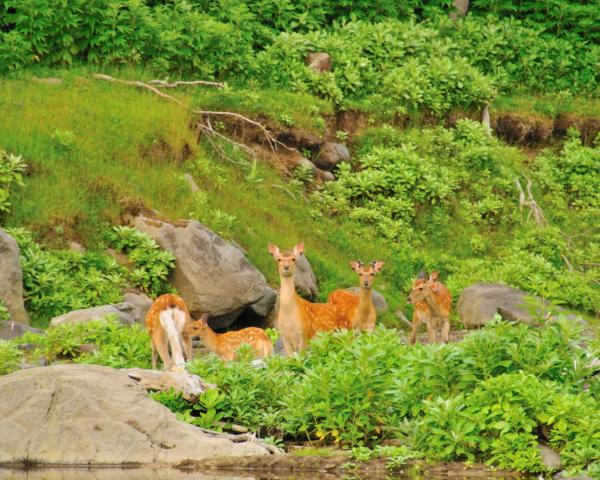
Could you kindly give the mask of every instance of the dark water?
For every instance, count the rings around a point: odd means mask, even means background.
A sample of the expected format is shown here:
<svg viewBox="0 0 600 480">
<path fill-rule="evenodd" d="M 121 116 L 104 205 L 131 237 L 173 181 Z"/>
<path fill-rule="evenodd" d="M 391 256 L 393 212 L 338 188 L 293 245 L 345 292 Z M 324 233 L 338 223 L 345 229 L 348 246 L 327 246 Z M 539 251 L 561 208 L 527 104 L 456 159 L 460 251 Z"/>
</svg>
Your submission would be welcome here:
<svg viewBox="0 0 600 480">
<path fill-rule="evenodd" d="M 420 480 L 429 479 L 433 480 L 452 479 L 452 480 L 493 478 L 497 480 L 508 480 L 509 477 L 497 476 L 463 474 L 456 472 L 441 472 L 433 476 L 429 475 L 408 475 L 404 476 L 390 475 L 370 475 L 362 476 L 348 475 L 340 476 L 329 474 L 321 474 L 313 473 L 300 475 L 291 473 L 273 475 L 267 474 L 235 473 L 229 474 L 225 472 L 219 473 L 184 472 L 168 468 L 115 469 L 111 468 L 91 469 L 80 469 L 76 468 L 66 469 L 50 469 L 32 470 L 28 471 L 0 469 L 0 480 L 306 480 L 310 479 L 319 480 Z"/>
</svg>

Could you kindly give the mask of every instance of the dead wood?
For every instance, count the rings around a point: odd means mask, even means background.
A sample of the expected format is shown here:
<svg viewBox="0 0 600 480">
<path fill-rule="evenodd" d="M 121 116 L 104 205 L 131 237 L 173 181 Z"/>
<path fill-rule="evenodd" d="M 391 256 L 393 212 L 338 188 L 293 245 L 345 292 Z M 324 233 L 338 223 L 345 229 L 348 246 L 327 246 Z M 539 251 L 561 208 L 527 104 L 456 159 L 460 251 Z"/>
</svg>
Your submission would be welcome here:
<svg viewBox="0 0 600 480">
<path fill-rule="evenodd" d="M 210 389 L 216 388 L 216 385 L 206 383 L 198 376 L 185 371 L 175 370 L 163 371 L 135 368 L 133 369 L 125 369 L 124 372 L 131 378 L 139 382 L 142 387 L 147 390 L 158 391 L 168 391 L 171 389 L 181 393 L 184 399 L 193 403 L 197 402 L 200 395 Z"/>
</svg>

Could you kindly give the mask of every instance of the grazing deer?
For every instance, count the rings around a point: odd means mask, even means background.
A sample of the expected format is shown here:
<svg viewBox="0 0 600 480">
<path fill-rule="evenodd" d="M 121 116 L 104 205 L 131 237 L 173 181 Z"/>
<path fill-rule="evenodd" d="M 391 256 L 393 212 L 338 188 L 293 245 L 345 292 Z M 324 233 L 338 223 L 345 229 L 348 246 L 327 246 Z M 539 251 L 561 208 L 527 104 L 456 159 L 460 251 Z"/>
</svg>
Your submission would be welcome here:
<svg viewBox="0 0 600 480">
<path fill-rule="evenodd" d="M 443 341 L 447 343 L 450 326 L 449 319 L 451 308 L 452 298 L 449 289 L 438 280 L 439 272 L 435 271 L 430 274 L 428 279 L 425 272 L 420 272 L 418 278 L 414 281 L 411 292 L 407 300 L 414 305 L 414 310 L 410 343 L 415 345 L 418 327 L 422 322 L 426 322 L 430 343 L 437 342 L 438 334 L 440 334 Z"/>
<path fill-rule="evenodd" d="M 350 323 L 339 315 L 334 305 L 327 303 L 312 303 L 297 295 L 295 289 L 294 276 L 296 269 L 296 260 L 304 252 L 304 246 L 301 242 L 290 251 L 282 253 L 278 247 L 269 243 L 268 250 L 277 262 L 281 285 L 280 289 L 279 308 L 276 320 L 276 325 L 281 335 L 285 350 L 288 355 L 306 348 L 309 341 L 320 331 L 333 330 L 339 328 L 350 328 Z"/>
<path fill-rule="evenodd" d="M 372 332 L 374 328 L 376 319 L 376 311 L 372 301 L 372 287 L 375 275 L 379 272 L 384 265 L 384 261 L 374 261 L 370 264 L 365 266 L 360 261 L 350 261 L 350 267 L 359 275 L 359 295 L 345 290 L 337 290 L 331 293 L 327 301 L 334 305 L 340 315 L 344 317 L 353 329 Z"/>
<path fill-rule="evenodd" d="M 264 331 L 260 328 L 252 327 L 245 328 L 241 330 L 219 334 L 215 333 L 207 323 L 208 315 L 204 314 L 200 319 L 189 324 L 186 328 L 186 332 L 190 337 L 199 336 L 206 347 L 225 361 L 231 361 L 235 360 L 237 350 L 244 344 L 250 345 L 255 352 L 257 357 L 265 357 L 271 354 L 273 347 L 271 342 Z"/>
<path fill-rule="evenodd" d="M 164 294 L 157 298 L 149 309 L 146 318 L 146 325 L 151 338 L 152 352 L 152 368 L 157 369 L 157 352 L 163 363 L 164 369 L 168 370 L 173 366 L 178 370 L 183 370 L 184 358 L 184 351 L 187 361 L 192 359 L 192 345 L 191 338 L 185 331 L 185 327 L 191 323 L 191 318 L 184 300 L 176 294 Z M 169 353 L 169 345 L 171 351 L 172 359 Z"/>
</svg>

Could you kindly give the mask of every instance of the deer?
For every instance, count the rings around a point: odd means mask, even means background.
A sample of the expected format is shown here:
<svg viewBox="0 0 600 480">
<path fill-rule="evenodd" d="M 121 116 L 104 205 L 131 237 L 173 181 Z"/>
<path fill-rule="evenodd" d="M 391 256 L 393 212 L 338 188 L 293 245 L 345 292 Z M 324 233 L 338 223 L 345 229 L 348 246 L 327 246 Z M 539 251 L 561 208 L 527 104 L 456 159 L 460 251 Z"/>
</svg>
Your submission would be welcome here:
<svg viewBox="0 0 600 480">
<path fill-rule="evenodd" d="M 200 319 L 189 324 L 186 328 L 186 332 L 190 337 L 199 336 L 206 347 L 226 362 L 234 361 L 236 357 L 236 351 L 244 344 L 250 345 L 254 351 L 256 357 L 266 357 L 271 355 L 273 347 L 272 343 L 263 329 L 252 327 L 245 328 L 237 331 L 233 331 L 219 334 L 213 331 L 208 324 L 208 314 L 204 314 Z"/>
<path fill-rule="evenodd" d="M 173 294 L 164 294 L 157 298 L 153 303 L 146 316 L 146 325 L 151 339 L 152 355 L 152 368 L 157 369 L 157 353 L 160 357 L 165 370 L 173 369 L 183 371 L 184 355 L 188 361 L 192 359 L 192 343 L 191 338 L 184 329 L 191 323 L 191 317 L 185 302 L 180 296 Z M 169 346 L 171 351 L 169 355 Z"/>
<path fill-rule="evenodd" d="M 275 245 L 269 242 L 268 249 L 278 265 L 278 270 L 281 284 L 280 289 L 279 307 L 275 323 L 280 333 L 286 354 L 290 355 L 307 347 L 308 343 L 318 332 L 344 328 L 349 329 L 351 324 L 340 315 L 334 305 L 330 303 L 312 303 L 300 297 L 295 290 L 294 276 L 296 271 L 296 261 L 304 252 L 304 243 L 299 243 L 290 251 L 283 252 Z"/>
<path fill-rule="evenodd" d="M 427 279 L 426 272 L 420 272 L 417 278 L 412 285 L 412 289 L 408 297 L 408 301 L 414 305 L 410 343 L 415 345 L 418 328 L 422 322 L 426 322 L 430 343 L 436 343 L 440 333 L 443 342 L 447 343 L 450 328 L 449 317 L 451 309 L 452 299 L 451 292 L 444 284 L 439 281 L 439 272 L 433 271 Z"/>
<path fill-rule="evenodd" d="M 328 298 L 328 302 L 334 305 L 338 311 L 346 320 L 350 324 L 351 328 L 361 331 L 373 332 L 376 320 L 376 311 L 372 301 L 372 287 L 375 275 L 381 270 L 384 265 L 384 261 L 373 261 L 368 266 L 359 261 L 349 261 L 350 268 L 358 274 L 359 278 L 359 295 L 345 290 L 337 290 L 331 293 Z"/>
</svg>

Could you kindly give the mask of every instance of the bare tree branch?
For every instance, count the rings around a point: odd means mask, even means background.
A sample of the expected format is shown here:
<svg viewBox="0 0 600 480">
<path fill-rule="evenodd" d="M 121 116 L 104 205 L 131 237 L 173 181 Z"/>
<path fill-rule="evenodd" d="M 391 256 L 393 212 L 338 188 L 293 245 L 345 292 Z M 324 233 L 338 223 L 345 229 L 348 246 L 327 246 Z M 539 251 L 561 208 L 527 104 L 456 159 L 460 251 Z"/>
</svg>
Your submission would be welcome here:
<svg viewBox="0 0 600 480">
<path fill-rule="evenodd" d="M 156 80 L 151 80 L 147 83 L 152 85 L 156 85 L 162 88 L 175 88 L 179 86 L 192 86 L 196 85 L 209 86 L 217 88 L 223 88 L 225 83 L 219 82 L 205 81 L 201 80 L 187 81 L 177 81 L 170 83 L 165 80 L 154 79 Z"/>
<path fill-rule="evenodd" d="M 515 179 L 515 183 L 517 188 L 519 192 L 519 201 L 520 211 L 525 206 L 529 208 L 528 218 L 533 214 L 534 219 L 537 224 L 541 226 L 547 225 L 547 221 L 545 217 L 541 208 L 534 199 L 531 191 L 532 183 L 530 179 L 526 177 L 527 179 L 526 192 L 527 190 L 527 197 L 518 179 Z"/>
</svg>

